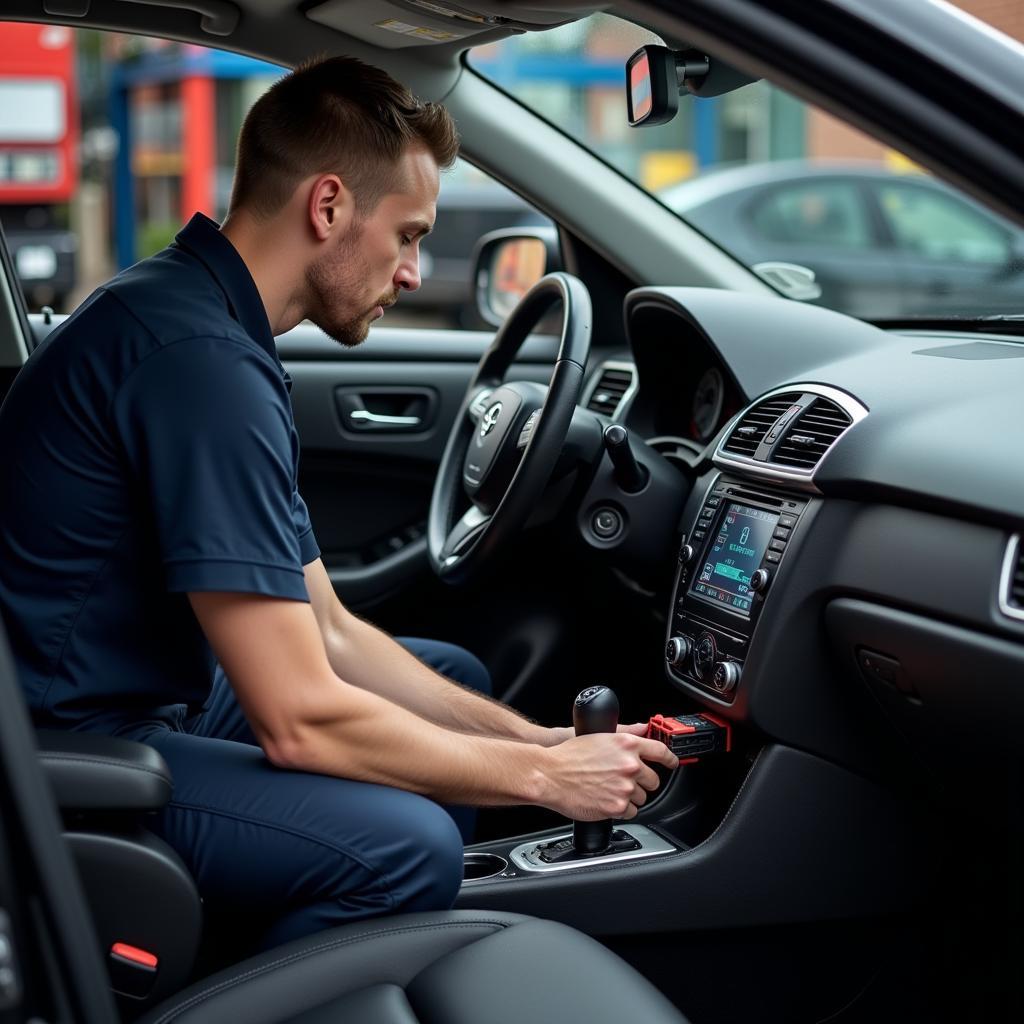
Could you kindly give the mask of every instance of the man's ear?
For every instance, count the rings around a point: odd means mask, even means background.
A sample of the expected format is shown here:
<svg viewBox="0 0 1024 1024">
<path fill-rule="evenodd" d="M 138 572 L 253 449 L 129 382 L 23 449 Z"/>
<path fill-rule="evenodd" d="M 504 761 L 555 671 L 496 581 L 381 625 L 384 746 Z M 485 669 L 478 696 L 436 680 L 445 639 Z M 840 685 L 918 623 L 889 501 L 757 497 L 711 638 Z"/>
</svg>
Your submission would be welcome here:
<svg viewBox="0 0 1024 1024">
<path fill-rule="evenodd" d="M 314 179 L 310 187 L 308 202 L 308 214 L 311 227 L 317 240 L 323 241 L 347 232 L 355 213 L 354 198 L 338 175 L 329 173 L 321 175 Z"/>
</svg>

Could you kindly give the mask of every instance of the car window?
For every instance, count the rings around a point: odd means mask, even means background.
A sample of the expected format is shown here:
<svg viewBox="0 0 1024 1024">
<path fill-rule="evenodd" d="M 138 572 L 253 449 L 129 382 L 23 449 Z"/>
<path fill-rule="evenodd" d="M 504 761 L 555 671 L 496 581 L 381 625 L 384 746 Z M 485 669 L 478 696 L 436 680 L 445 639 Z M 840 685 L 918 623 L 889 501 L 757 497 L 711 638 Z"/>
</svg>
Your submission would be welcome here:
<svg viewBox="0 0 1024 1024">
<path fill-rule="evenodd" d="M 1024 231 L 995 214 L 980 215 L 949 186 L 918 195 L 913 188 L 927 174 L 903 153 L 767 81 L 754 82 L 711 98 L 682 94 L 676 116 L 668 123 L 636 128 L 628 126 L 624 88 L 626 60 L 641 46 L 666 43 L 654 33 L 610 14 L 601 13 L 543 32 L 531 32 L 473 48 L 467 57 L 471 70 L 489 79 L 663 203 L 671 211 L 772 283 L 772 261 L 794 262 L 814 272 L 821 288 L 805 290 L 805 298 L 860 317 L 872 309 L 887 310 L 885 316 L 974 315 L 987 308 L 1024 313 L 1024 276 L 1008 273 L 991 280 L 989 293 L 978 295 L 975 282 L 957 279 L 941 294 L 923 299 L 912 277 L 883 272 L 868 260 L 843 258 L 863 251 L 894 238 L 903 249 L 934 260 L 953 259 L 1009 266 L 1024 247 Z M 1000 0 L 960 0 L 959 5 L 1017 39 L 1024 39 L 1024 23 Z M 893 224 L 885 236 L 870 191 L 879 180 L 886 186 L 886 211 Z M 850 186 L 807 180 L 815 178 L 845 178 Z M 755 208 L 744 205 L 756 196 Z"/>
<path fill-rule="evenodd" d="M 70 312 L 94 289 L 122 269 L 166 246 L 196 210 L 221 220 L 229 207 L 238 130 L 249 107 L 284 71 L 277 66 L 229 52 L 149 38 L 54 26 L 0 22 L 0 217 L 30 311 L 49 305 L 58 313 Z M 480 236 L 498 228 L 551 223 L 529 204 L 478 169 L 461 159 L 442 179 L 435 229 L 421 245 L 421 287 L 388 312 L 387 326 L 485 327 L 477 317 L 470 278 L 472 253 Z"/>
<path fill-rule="evenodd" d="M 778 243 L 811 244 L 846 249 L 866 248 L 871 245 L 871 234 L 864 204 L 856 187 L 845 182 L 805 182 L 792 187 L 776 189 L 755 200 L 750 206 L 750 219 L 755 230 L 764 240 Z"/>
<path fill-rule="evenodd" d="M 1011 256 L 1010 240 L 1006 231 L 956 198 L 931 189 L 917 186 L 887 184 L 879 188 L 880 205 L 897 245 L 902 249 L 929 260 L 955 260 L 976 263 L 1004 264 Z"/>
</svg>

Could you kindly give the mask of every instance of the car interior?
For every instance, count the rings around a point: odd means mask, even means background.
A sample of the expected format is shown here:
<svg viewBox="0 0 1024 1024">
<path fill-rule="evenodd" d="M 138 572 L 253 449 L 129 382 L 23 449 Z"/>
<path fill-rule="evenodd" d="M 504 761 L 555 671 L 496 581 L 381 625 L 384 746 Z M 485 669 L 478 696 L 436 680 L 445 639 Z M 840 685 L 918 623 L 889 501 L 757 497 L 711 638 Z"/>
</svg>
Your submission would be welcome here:
<svg viewBox="0 0 1024 1024">
<path fill-rule="evenodd" d="M 385 68 L 422 97 L 442 101 L 458 121 L 464 155 L 553 221 L 489 233 L 473 254 L 478 312 L 493 330 L 376 327 L 365 346 L 343 350 L 309 323 L 278 338 L 302 445 L 300 483 L 331 578 L 342 601 L 395 635 L 425 635 L 466 645 L 487 664 L 499 698 L 546 725 L 645 721 L 683 760 L 632 822 L 589 831 L 536 807 L 482 809 L 454 911 L 364 922 L 242 960 L 241 932 L 209 929 L 195 884 L 174 851 L 146 830 L 146 817 L 169 800 L 174 781 L 154 749 L 116 738 L 32 730 L 5 646 L 0 659 L 0 1023 L 36 1021 L 571 1021 L 813 1022 L 1010 1020 L 1021 1014 L 1024 670 L 1023 308 L 1015 315 L 865 320 L 791 298 L 471 66 L 468 47 L 571 23 L 601 8 L 654 32 L 664 41 L 672 104 L 768 78 L 891 144 L 1001 217 L 1024 222 L 1024 50 L 943 3 L 878 0 L 632 0 L 610 7 L 579 0 L 10 0 L 0 18 L 122 31 L 221 47 L 289 67 L 314 54 L 349 54 Z M 27 313 L 1 236 L 0 351 L 4 388 L 59 318 Z M 507 313 L 500 269 L 515 247 L 541 246 L 546 274 Z M 621 118 L 640 113 L 639 98 L 623 68 Z"/>
</svg>

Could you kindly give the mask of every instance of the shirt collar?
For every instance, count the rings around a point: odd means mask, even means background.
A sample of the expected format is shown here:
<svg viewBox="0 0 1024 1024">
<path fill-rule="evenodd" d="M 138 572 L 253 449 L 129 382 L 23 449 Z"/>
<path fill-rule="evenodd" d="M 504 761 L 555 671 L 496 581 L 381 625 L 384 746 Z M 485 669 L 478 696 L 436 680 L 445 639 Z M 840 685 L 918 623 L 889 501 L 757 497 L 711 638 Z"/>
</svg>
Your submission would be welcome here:
<svg viewBox="0 0 1024 1024">
<path fill-rule="evenodd" d="M 218 284 L 226 297 L 231 314 L 255 342 L 263 348 L 280 364 L 276 346 L 264 305 L 254 281 L 245 263 L 233 245 L 220 230 L 216 222 L 201 213 L 196 213 L 175 237 L 176 244 L 196 257 L 206 268 Z"/>
</svg>

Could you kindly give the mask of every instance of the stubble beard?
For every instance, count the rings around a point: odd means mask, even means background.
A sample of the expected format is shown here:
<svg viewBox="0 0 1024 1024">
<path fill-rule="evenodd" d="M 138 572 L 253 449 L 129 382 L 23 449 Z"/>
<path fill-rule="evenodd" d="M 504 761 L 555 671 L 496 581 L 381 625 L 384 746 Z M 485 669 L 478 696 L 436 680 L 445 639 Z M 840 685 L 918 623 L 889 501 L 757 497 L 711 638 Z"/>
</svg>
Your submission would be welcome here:
<svg viewBox="0 0 1024 1024">
<path fill-rule="evenodd" d="M 337 296 L 358 294 L 370 271 L 359 247 L 362 229 L 355 225 L 346 235 L 334 253 L 326 255 L 311 265 L 306 274 L 306 281 L 310 299 L 309 319 L 335 341 L 347 348 L 354 348 L 366 340 L 376 306 L 389 307 L 397 300 L 397 293 L 393 291 L 381 296 L 366 310 L 347 320 L 339 320 L 333 310 L 338 305 Z"/>
</svg>

